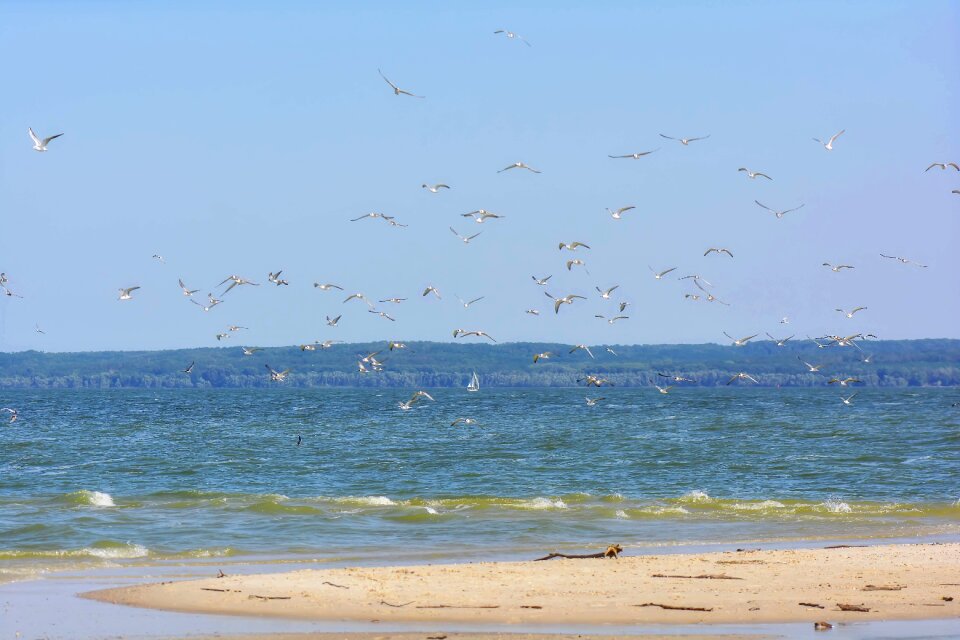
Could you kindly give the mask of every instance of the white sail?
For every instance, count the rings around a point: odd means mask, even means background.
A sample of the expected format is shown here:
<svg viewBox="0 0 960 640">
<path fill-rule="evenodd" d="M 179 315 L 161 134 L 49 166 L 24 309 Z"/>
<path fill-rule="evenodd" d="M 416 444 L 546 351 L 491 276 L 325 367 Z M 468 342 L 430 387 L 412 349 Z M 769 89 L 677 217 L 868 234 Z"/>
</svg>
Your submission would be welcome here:
<svg viewBox="0 0 960 640">
<path fill-rule="evenodd" d="M 479 379 L 475 371 L 467 388 L 468 391 L 473 392 L 479 391 L 480 386 L 479 383 Z"/>
</svg>

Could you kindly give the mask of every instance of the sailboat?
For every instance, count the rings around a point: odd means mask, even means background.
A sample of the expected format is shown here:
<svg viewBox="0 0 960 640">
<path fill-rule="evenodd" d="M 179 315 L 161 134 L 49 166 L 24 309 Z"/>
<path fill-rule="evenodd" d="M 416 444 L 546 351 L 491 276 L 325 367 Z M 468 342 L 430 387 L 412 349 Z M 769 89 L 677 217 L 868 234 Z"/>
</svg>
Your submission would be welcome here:
<svg viewBox="0 0 960 640">
<path fill-rule="evenodd" d="M 473 374 L 470 382 L 466 388 L 470 392 L 474 392 L 479 391 L 480 388 L 479 379 L 475 371 Z"/>
</svg>

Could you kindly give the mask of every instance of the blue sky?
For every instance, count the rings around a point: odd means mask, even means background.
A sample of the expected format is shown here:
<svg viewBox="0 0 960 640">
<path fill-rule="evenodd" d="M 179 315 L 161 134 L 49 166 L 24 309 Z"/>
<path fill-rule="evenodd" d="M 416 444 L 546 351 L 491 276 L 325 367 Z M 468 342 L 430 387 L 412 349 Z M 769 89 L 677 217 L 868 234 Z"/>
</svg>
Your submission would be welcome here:
<svg viewBox="0 0 960 640">
<path fill-rule="evenodd" d="M 231 344 L 282 345 L 324 340 L 450 340 L 454 328 L 483 329 L 501 341 L 542 340 L 581 343 L 726 342 L 722 330 L 737 336 L 871 332 L 883 338 L 960 337 L 957 251 L 960 173 L 923 169 L 932 162 L 959 161 L 960 4 L 946 2 L 660 3 L 406 3 L 209 3 L 7 2 L 0 6 L 0 56 L 7 60 L 0 123 L 0 267 L 22 299 L 0 298 L 0 350 L 146 349 L 217 345 L 214 335 L 233 323 L 251 328 Z M 230 292 L 209 314 L 188 303 L 176 284 L 179 277 L 205 294 L 232 272 L 263 284 Z M 655 281 L 647 266 L 703 275 L 729 307 L 683 299 L 696 288 L 672 278 Z M 379 305 L 398 320 L 388 323 L 341 294 L 313 289 L 314 281 L 333 282 L 375 298 L 407 297 L 401 305 Z M 548 292 L 589 297 L 554 314 L 533 276 L 553 275 Z M 44 135 L 65 132 L 44 154 L 32 151 L 27 126 Z M 349 219 L 371 211 L 393 214 L 406 228 Z M 459 216 L 478 207 L 506 216 L 481 225 Z M 613 315 L 618 300 L 627 300 L 629 319 L 610 326 L 593 314 Z M 378 67 L 398 85 L 427 98 L 395 96 L 377 74 Z M 755 199 L 777 208 L 806 207 L 779 220 L 754 204 Z M 810 139 L 847 130 L 830 153 Z M 882 260 L 879 252 L 910 257 L 928 270 Z M 661 148 L 642 160 L 611 160 L 606 156 Z M 266 274 L 281 268 L 290 287 L 267 286 Z M 592 246 L 575 256 L 556 247 L 574 239 Z M 836 274 L 820 266 L 823 261 L 851 263 L 857 269 Z M 520 159 L 543 172 L 496 171 Z M 132 302 L 117 301 L 118 287 L 141 285 Z M 660 136 L 712 136 L 685 147 Z M 450 225 L 463 234 L 485 232 L 466 247 L 449 232 Z M 500 28 L 518 32 L 532 47 L 492 34 Z M 603 302 L 593 288 L 617 285 L 620 295 Z M 771 174 L 773 182 L 745 178 L 741 166 Z M 701 254 L 710 246 L 730 247 L 736 258 Z M 419 186 L 443 181 L 453 188 L 434 196 Z M 585 260 L 589 274 L 563 266 L 571 256 Z M 439 287 L 443 300 L 419 296 L 428 283 Z M 617 222 L 604 209 L 637 206 Z M 869 307 L 848 320 L 834 308 Z M 323 317 L 343 313 L 339 328 L 326 327 Z M 454 297 L 486 299 L 463 310 Z"/>
</svg>

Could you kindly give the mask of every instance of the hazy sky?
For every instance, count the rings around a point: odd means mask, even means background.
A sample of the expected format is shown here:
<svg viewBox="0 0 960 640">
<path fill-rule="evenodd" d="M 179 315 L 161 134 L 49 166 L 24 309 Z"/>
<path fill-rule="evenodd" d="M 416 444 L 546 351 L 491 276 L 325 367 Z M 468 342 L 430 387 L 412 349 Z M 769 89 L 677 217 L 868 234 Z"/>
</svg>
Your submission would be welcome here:
<svg viewBox="0 0 960 640">
<path fill-rule="evenodd" d="M 625 2 L 343 3 L 249 3 L 7 2 L 0 3 L 0 56 L 5 61 L 0 120 L 0 269 L 22 299 L 0 298 L 0 349 L 85 350 L 210 346 L 229 323 L 251 327 L 229 344 L 283 345 L 322 340 L 451 340 L 453 328 L 483 329 L 501 341 L 536 340 L 595 343 L 726 342 L 722 330 L 738 336 L 767 331 L 775 335 L 872 332 L 883 338 L 960 337 L 959 312 L 960 173 L 923 169 L 932 162 L 959 161 L 960 5 L 954 2 L 646 3 Z M 262 284 L 233 290 L 207 314 L 180 294 L 178 276 L 205 294 L 232 272 Z M 374 298 L 407 297 L 406 303 L 381 305 L 397 322 L 367 313 L 364 304 L 312 288 L 313 281 L 334 282 Z M 673 276 L 700 273 L 729 306 L 683 299 L 697 289 Z M 553 275 L 548 292 L 589 296 L 556 314 L 531 275 Z M 27 126 L 44 136 L 64 132 L 46 154 L 32 151 Z M 371 211 L 393 214 L 406 228 L 349 219 Z M 506 216 L 480 225 L 458 215 L 479 207 Z M 379 66 L 395 83 L 427 98 L 396 97 L 377 74 Z M 611 326 L 593 314 L 615 315 L 618 300 L 629 300 L 628 319 Z M 754 204 L 755 199 L 775 208 L 806 207 L 779 220 Z M 931 265 L 926 270 L 879 258 L 880 251 Z M 281 269 L 291 285 L 279 288 L 266 283 L 267 272 Z M 641 160 L 612 160 L 606 156 L 659 148 Z M 827 137 L 845 128 L 831 153 L 810 139 Z M 685 147 L 658 136 L 712 136 Z M 496 171 L 520 159 L 543 172 Z M 556 246 L 575 239 L 592 246 L 573 255 Z M 117 301 L 118 287 L 141 285 L 133 301 Z M 435 195 L 420 188 L 421 183 L 445 182 L 453 188 Z M 741 165 L 773 176 L 772 183 L 736 172 Z M 467 247 L 449 232 L 450 225 L 463 235 L 484 231 Z M 825 261 L 856 266 L 838 275 L 819 265 Z M 613 301 L 603 301 L 593 288 L 617 285 Z M 709 246 L 730 247 L 735 257 L 702 254 Z M 419 296 L 428 283 L 439 287 L 443 300 Z M 833 309 L 868 306 L 851 321 Z M 617 222 L 604 209 L 637 206 Z M 647 267 L 679 270 L 657 282 Z M 585 260 L 588 272 L 563 266 L 573 256 Z M 326 327 L 323 316 L 343 313 L 339 328 Z M 512 29 L 533 46 L 492 33 Z M 456 296 L 485 298 L 465 311 Z"/>
</svg>

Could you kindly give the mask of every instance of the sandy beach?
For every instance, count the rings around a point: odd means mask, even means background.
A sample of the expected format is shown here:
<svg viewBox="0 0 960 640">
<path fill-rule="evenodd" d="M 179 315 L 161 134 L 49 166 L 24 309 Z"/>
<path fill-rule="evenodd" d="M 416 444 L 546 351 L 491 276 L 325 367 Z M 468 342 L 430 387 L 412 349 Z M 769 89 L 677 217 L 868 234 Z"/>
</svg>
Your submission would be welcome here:
<svg viewBox="0 0 960 640">
<path fill-rule="evenodd" d="M 688 624 L 829 621 L 837 623 L 960 617 L 960 544 L 952 543 L 731 552 L 630 557 L 628 548 L 619 559 L 555 559 L 539 562 L 481 563 L 302 571 L 167 582 L 91 592 L 84 596 L 106 602 L 182 612 L 250 615 L 333 621 L 517 624 L 559 623 L 578 624 Z"/>
</svg>

